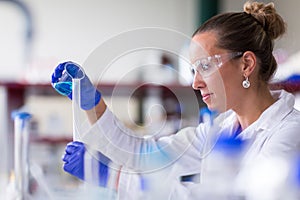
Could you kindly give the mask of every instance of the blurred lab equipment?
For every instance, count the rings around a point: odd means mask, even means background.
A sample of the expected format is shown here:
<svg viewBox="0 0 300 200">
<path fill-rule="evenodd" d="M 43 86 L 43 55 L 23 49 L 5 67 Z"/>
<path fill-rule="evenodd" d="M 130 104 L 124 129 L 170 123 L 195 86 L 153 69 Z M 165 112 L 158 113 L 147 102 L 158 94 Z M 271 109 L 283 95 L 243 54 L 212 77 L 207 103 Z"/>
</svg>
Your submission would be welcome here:
<svg viewBox="0 0 300 200">
<path fill-rule="evenodd" d="M 33 37 L 33 19 L 30 11 L 26 4 L 24 2 L 16 0 L 0 0 L 1 1 L 9 3 L 11 3 L 20 9 L 20 11 L 24 14 L 26 22 L 26 26 L 24 42 L 25 44 L 24 54 L 27 55 L 30 51 L 30 49 Z M 27 57 L 26 55 L 25 58 Z"/>
<path fill-rule="evenodd" d="M 13 52 L 9 50 L 8 52 L 10 53 L 14 53 L 14 58 L 19 58 L 13 61 L 11 59 L 9 60 L 6 59 L 11 57 L 7 53 L 7 49 L 9 48 L 3 48 L 6 50 L 0 53 L 4 53 L 4 58 L 3 56 L 2 64 L 6 65 L 6 67 L 13 67 L 1 78 L 7 79 L 11 79 L 19 81 L 23 81 L 26 75 L 25 73 L 29 64 L 31 57 L 33 38 L 34 33 L 33 22 L 33 18 L 30 9 L 24 1 L 12 0 L 0 0 L 0 4 L 4 3 L 10 6 L 12 4 L 13 8 L 17 8 L 17 11 L 21 13 L 25 23 L 25 31 L 23 38 L 18 42 L 22 42 L 23 48 L 20 48 L 20 50 L 13 48 L 16 52 Z M 9 46 L 12 42 L 10 41 Z M 20 52 L 19 55 L 18 57 L 18 52 Z M 7 19 L 4 20 L 8 21 Z M 13 72 L 15 73 L 10 73 Z"/>
<path fill-rule="evenodd" d="M 242 156 L 244 152 L 245 142 L 241 140 L 234 137 L 230 136 L 224 134 L 219 136 L 216 142 L 207 155 L 208 156 L 202 159 L 205 164 L 200 166 L 204 169 L 201 169 L 201 185 L 197 184 L 192 186 L 190 199 L 234 199 L 239 199 L 239 194 L 236 193 L 234 189 L 236 177 L 241 166 Z"/>
<path fill-rule="evenodd" d="M 290 168 L 290 162 L 286 159 L 281 158 L 274 155 L 273 157 L 265 158 L 258 158 L 248 165 L 244 166 L 240 171 L 237 177 L 236 176 L 235 192 L 245 199 L 253 200 L 260 199 L 262 200 L 287 199 L 289 192 L 285 191 L 287 185 L 287 181 Z"/>
<path fill-rule="evenodd" d="M 24 75 L 25 66 L 28 64 L 31 54 L 31 50 L 34 30 L 33 25 L 33 19 L 32 14 L 30 9 L 24 1 L 12 0 L 0 0 L 1 9 L 2 17 L 2 26 L 4 23 L 3 29 L 1 32 L 1 61 L 2 69 L 10 69 L 8 70 L 2 70 L 1 76 L 1 80 L 13 80 L 18 79 Z M 8 124 L 7 128 L 3 123 L 2 125 L 2 130 L 3 134 L 7 134 L 7 136 L 2 136 L 2 142 L 0 142 L 1 146 L 3 149 L 3 154 L 0 169 L 1 178 L 0 185 L 6 185 L 8 182 L 9 171 L 12 170 L 13 160 L 8 159 L 13 157 L 13 143 L 10 139 L 11 136 L 7 133 L 13 134 L 12 128 L 14 124 L 8 120 L 6 123 Z M 7 113 L 3 114 L 3 118 L 5 115 L 5 120 L 9 119 L 9 117 L 11 109 Z M 1 187 L 0 192 L 0 200 L 4 192 L 5 187 Z M 21 32 L 15 31 L 20 29 L 19 25 L 22 25 Z M 4 104 L 3 103 L 4 109 L 8 108 Z M 21 19 L 17 22 L 16 19 Z M 12 25 L 11 21 L 15 22 Z M 20 18 L 13 18 L 18 17 Z"/>
<path fill-rule="evenodd" d="M 25 112 L 13 113 L 14 123 L 15 132 L 14 135 L 14 180 L 10 180 L 15 182 L 12 191 L 9 195 L 14 194 L 13 198 L 17 200 L 23 200 L 28 199 L 29 191 L 29 154 L 28 156 L 29 148 L 29 123 L 31 116 L 31 114 Z M 12 198 L 11 196 L 7 198 Z"/>
<path fill-rule="evenodd" d="M 174 191 L 171 199 L 189 200 L 192 199 L 202 200 L 207 199 L 213 200 L 234 199 L 240 199 L 234 189 L 235 183 L 235 179 L 241 166 L 242 158 L 245 151 L 246 143 L 235 136 L 241 131 L 237 128 L 232 130 L 222 129 L 223 119 L 220 122 L 216 112 L 212 111 L 207 108 L 202 108 L 199 113 L 200 117 L 199 121 L 203 124 L 207 133 L 205 136 L 205 142 L 200 153 L 201 164 L 198 170 L 196 170 L 191 174 L 185 174 L 185 176 L 181 176 L 180 184 L 173 183 L 174 185 Z"/>
<path fill-rule="evenodd" d="M 293 161 L 291 165 L 290 164 L 290 169 L 287 184 L 284 191 L 286 195 L 285 194 L 285 199 L 290 200 L 296 200 L 300 199 L 300 156 L 299 151 L 297 155 L 293 157 Z"/>
</svg>

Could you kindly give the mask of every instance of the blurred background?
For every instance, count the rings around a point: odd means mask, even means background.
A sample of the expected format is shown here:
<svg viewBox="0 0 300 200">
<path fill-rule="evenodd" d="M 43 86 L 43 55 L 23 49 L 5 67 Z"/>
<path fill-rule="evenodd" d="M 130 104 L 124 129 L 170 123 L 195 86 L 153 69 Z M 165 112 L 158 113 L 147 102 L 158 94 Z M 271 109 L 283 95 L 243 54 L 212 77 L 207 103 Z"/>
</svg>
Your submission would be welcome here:
<svg viewBox="0 0 300 200">
<path fill-rule="evenodd" d="M 0 65 L 0 119 L 1 123 L 0 140 L 2 159 L 0 166 L 0 199 L 11 179 L 14 163 L 14 122 L 11 118 L 12 111 L 27 111 L 31 113 L 30 127 L 29 158 L 31 163 L 36 163 L 42 170 L 49 183 L 55 188 L 65 187 L 67 183 L 71 185 L 77 181 L 62 171 L 61 156 L 67 143 L 72 140 L 72 110 L 71 103 L 68 99 L 57 94 L 50 85 L 50 76 L 54 67 L 62 61 L 71 60 L 82 64 L 103 43 L 124 32 L 145 27 L 155 27 L 175 31 L 189 38 L 200 24 L 216 13 L 228 11 L 242 11 L 245 1 L 227 0 L 116 0 L 87 0 L 83 1 L 75 0 L 45 0 L 41 1 L 29 0 L 0 0 Z M 147 124 L 146 111 L 148 106 L 159 104 L 165 108 L 163 112 L 154 113 L 157 118 L 164 117 L 168 125 L 167 129 L 171 134 L 178 129 L 178 120 L 181 120 L 181 126 L 196 125 L 199 118 L 189 106 L 194 98 L 199 99 L 190 87 L 189 80 L 183 83 L 178 76 L 174 76 L 162 71 L 147 74 L 149 80 L 157 78 L 157 73 L 166 73 L 160 85 L 135 87 L 138 78 L 134 77 L 119 85 L 120 91 L 113 95 L 116 114 L 130 127 L 138 130 L 145 134 L 149 132 L 143 125 Z M 274 82 L 279 82 L 294 74 L 300 73 L 300 66 L 299 62 L 300 54 L 300 26 L 296 14 L 300 5 L 298 0 L 274 0 L 275 6 L 277 10 L 288 24 L 288 33 L 276 43 L 274 53 L 279 64 L 278 72 L 274 78 Z M 99 87 L 103 92 L 104 97 L 109 103 L 115 83 L 119 81 L 117 69 L 114 75 L 103 79 Z M 177 57 L 154 53 L 149 56 L 163 65 L 170 65 L 179 72 L 182 65 Z M 297 97 L 296 105 L 299 109 L 299 92 L 295 87 L 292 91 Z M 145 56 L 135 55 L 135 63 L 142 63 Z M 88 69 L 89 74 L 96 72 L 98 67 Z M 182 43 L 182 51 L 186 47 Z M 199 107 L 204 105 L 199 101 Z M 154 38 L 159 42 L 161 38 Z"/>
</svg>

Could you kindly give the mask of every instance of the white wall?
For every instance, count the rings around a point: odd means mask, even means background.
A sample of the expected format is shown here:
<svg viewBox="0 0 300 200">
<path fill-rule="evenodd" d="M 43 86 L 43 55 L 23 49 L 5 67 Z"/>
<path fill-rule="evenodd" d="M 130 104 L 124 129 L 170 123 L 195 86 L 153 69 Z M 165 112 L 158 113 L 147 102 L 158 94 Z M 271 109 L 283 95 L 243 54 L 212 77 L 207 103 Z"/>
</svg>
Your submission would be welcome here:
<svg viewBox="0 0 300 200">
<path fill-rule="evenodd" d="M 26 79 L 40 81 L 49 81 L 49 74 L 56 64 L 64 60 L 72 60 L 81 63 L 85 60 L 92 51 L 105 41 L 117 34 L 136 28 L 147 27 L 160 27 L 172 29 L 181 32 L 190 36 L 195 29 L 200 15 L 197 11 L 197 0 L 127 0 L 123 1 L 111 0 L 66 0 L 62 1 L 56 0 L 45 0 L 41 1 L 29 0 L 23 0 L 28 6 L 33 16 L 34 33 L 33 44 L 30 53 L 29 62 L 25 63 L 24 43 L 25 22 L 24 17 L 18 9 L 11 4 L 0 1 L 0 26 L 4 27 L 0 33 L 0 52 L 1 56 L 0 67 L 6 69 L 0 71 L 0 79 L 13 79 L 17 77 L 24 77 L 24 70 L 27 72 Z M 280 40 L 276 44 L 276 48 L 283 48 L 290 56 L 299 50 L 300 42 L 300 29 L 296 15 L 300 2 L 296 0 L 274 0 L 276 8 L 286 21 L 288 25 L 288 33 Z M 242 1 L 230 0 L 223 0 L 221 3 L 221 11 L 241 11 L 246 0 Z"/>
<path fill-rule="evenodd" d="M 56 64 L 64 60 L 71 60 L 82 63 L 91 52 L 104 41 L 122 32 L 141 27 L 162 27 L 176 30 L 190 36 L 194 30 L 197 19 L 194 9 L 196 0 L 191 0 L 187 1 L 183 0 L 128 0 L 124 1 L 110 0 L 47 0 L 40 1 L 32 0 L 23 0 L 28 5 L 33 16 L 34 30 L 34 40 L 29 65 L 31 74 L 29 77 L 37 80 L 42 77 L 42 81 L 49 81 L 49 74 Z M 22 56 L 23 54 L 23 35 L 25 27 L 23 16 L 15 7 L 6 3 L 0 1 L 0 16 L 2 27 L 12 27 L 1 30 L 0 37 L 7 43 L 1 43 L 1 51 L 5 56 L 5 61 L 0 61 L 1 68 L 7 68 L 5 72 L 0 71 L 0 79 L 9 79 L 26 67 Z M 12 49 L 8 53 L 7 49 Z"/>
<path fill-rule="evenodd" d="M 34 30 L 34 37 L 32 49 L 29 59 L 30 63 L 25 63 L 24 52 L 24 42 L 25 22 L 24 17 L 18 9 L 11 4 L 0 1 L 0 26 L 4 27 L 0 33 L 0 52 L 1 56 L 0 67 L 6 69 L 0 71 L 0 79 L 12 79 L 16 77 L 24 76 L 23 70 L 30 68 L 29 78 L 39 81 L 48 81 L 49 74 L 55 65 L 63 60 L 73 60 L 82 63 L 89 54 L 103 42 L 115 35 L 125 31 L 140 27 L 161 27 L 173 29 L 188 35 L 191 35 L 196 27 L 198 17 L 196 0 L 127 0 L 123 1 L 111 0 L 66 0 L 62 1 L 58 0 L 45 0 L 41 1 L 29 0 L 23 0 L 28 6 L 33 16 Z M 283 48 L 290 55 L 299 51 L 300 41 L 300 26 L 298 26 L 297 13 L 300 1 L 294 0 L 274 0 L 276 8 L 288 24 L 288 33 L 276 44 L 276 48 Z M 227 0 L 221 1 L 221 11 L 241 11 L 245 1 Z"/>
<path fill-rule="evenodd" d="M 287 50 L 287 52 L 291 55 L 299 51 L 300 49 L 300 29 L 298 15 L 299 11 L 300 1 L 296 0 L 284 0 L 286 1 L 279 0 L 275 0 L 274 2 L 278 12 L 283 18 L 286 21 L 287 25 L 287 34 L 282 38 L 278 41 L 278 46 L 283 48 Z"/>
<path fill-rule="evenodd" d="M 193 33 L 197 23 L 196 4 L 197 0 L 85 0 L 22 0 L 29 8 L 33 18 L 33 41 L 30 52 L 23 52 L 26 50 L 24 41 L 26 28 L 26 21 L 23 14 L 14 4 L 6 2 L 0 1 L 0 26 L 2 27 L 0 33 L 0 81 L 7 80 L 16 80 L 32 82 L 50 82 L 50 76 L 54 67 L 60 62 L 67 60 L 71 60 L 79 63 L 83 63 L 91 53 L 100 45 L 114 36 L 133 29 L 145 27 L 159 27 L 166 28 L 180 32 L 189 36 Z M 56 109 L 43 109 L 43 113 L 37 113 L 39 109 L 45 106 L 45 100 L 41 97 L 33 100 L 29 98 L 27 103 L 30 107 L 31 111 L 35 113 L 41 122 L 48 122 L 43 118 L 51 117 L 53 112 L 65 106 L 62 102 L 61 106 L 55 99 L 49 100 L 48 105 L 53 105 L 55 101 Z M 41 132 L 46 129 L 47 124 L 39 123 Z M 146 59 L 137 54 L 132 58 Z M 106 57 L 108 52 L 104 52 L 100 57 Z M 65 131 L 68 132 L 73 127 L 68 126 Z M 114 76 L 106 76 L 106 79 L 110 79 Z M 129 66 L 133 62 L 126 61 Z M 122 68 L 127 68 L 123 62 Z M 159 42 L 160 37 L 154 38 Z M 113 72 L 119 73 L 120 69 Z M 0 94 L 1 98 L 5 96 Z M 106 49 L 111 51 L 114 49 Z M 65 124 L 72 124 L 68 122 Z"/>
<path fill-rule="evenodd" d="M 263 2 L 267 3 L 270 2 L 274 2 L 277 11 L 283 18 L 288 26 L 287 34 L 286 34 L 281 38 L 278 40 L 275 46 L 277 48 L 282 48 L 287 51 L 288 55 L 292 55 L 300 50 L 300 29 L 299 22 L 297 14 L 298 13 L 298 9 L 300 6 L 300 1 L 296 0 L 274 0 L 270 1 L 265 0 L 259 2 Z M 221 1 L 221 12 L 230 11 L 243 11 L 243 7 L 244 3 L 248 0 L 239 1 L 233 0 L 225 0 Z"/>
</svg>

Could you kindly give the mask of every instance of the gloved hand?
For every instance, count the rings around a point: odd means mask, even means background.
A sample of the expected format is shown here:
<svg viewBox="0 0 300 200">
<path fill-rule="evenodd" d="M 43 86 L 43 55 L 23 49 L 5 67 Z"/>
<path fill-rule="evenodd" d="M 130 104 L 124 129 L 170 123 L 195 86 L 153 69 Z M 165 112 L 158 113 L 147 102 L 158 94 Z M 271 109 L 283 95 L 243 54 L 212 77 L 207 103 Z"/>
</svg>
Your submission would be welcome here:
<svg viewBox="0 0 300 200">
<path fill-rule="evenodd" d="M 65 153 L 62 159 L 65 162 L 63 167 L 64 171 L 65 171 L 78 178 L 84 181 L 91 181 L 91 182 L 103 187 L 107 186 L 108 176 L 108 168 L 107 166 L 109 162 L 109 159 L 100 153 L 98 151 L 99 155 L 99 158 L 97 159 L 93 157 L 90 161 L 90 165 L 91 165 L 93 169 L 91 169 L 92 177 L 95 180 L 86 180 L 84 172 L 84 168 L 85 168 L 84 164 L 85 162 L 86 150 L 85 146 L 82 142 L 74 141 L 75 142 L 71 142 L 66 146 Z"/>
<path fill-rule="evenodd" d="M 72 78 L 77 78 L 82 77 L 83 73 L 80 69 L 79 65 L 70 61 L 60 63 L 55 69 L 53 73 L 52 74 L 52 82 L 51 80 L 52 85 L 57 92 L 63 95 L 68 96 L 71 100 L 72 98 Z M 98 104 L 101 98 L 101 94 L 94 86 L 89 79 L 86 74 L 80 81 L 80 92 L 81 108 L 85 110 L 89 110 L 93 108 L 94 106 Z M 68 71 L 72 77 L 68 76 L 62 83 L 61 79 L 63 74 L 66 66 L 68 67 Z"/>
</svg>

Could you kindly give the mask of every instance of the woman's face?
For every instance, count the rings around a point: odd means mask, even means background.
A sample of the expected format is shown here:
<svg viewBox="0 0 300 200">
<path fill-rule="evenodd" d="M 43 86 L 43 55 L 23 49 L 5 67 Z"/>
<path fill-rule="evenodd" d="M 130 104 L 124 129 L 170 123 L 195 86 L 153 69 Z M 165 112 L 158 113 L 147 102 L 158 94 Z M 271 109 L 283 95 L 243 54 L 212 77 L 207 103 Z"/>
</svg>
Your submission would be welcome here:
<svg viewBox="0 0 300 200">
<path fill-rule="evenodd" d="M 240 59 L 230 59 L 231 53 L 225 49 L 221 49 L 216 46 L 217 40 L 216 33 L 212 32 L 204 32 L 196 35 L 192 38 L 192 42 L 190 46 L 190 56 L 192 64 L 199 67 L 199 60 L 202 64 L 202 68 L 207 69 L 202 71 L 200 70 L 195 71 L 194 75 L 193 84 L 193 88 L 200 91 L 202 96 L 203 102 L 206 103 L 209 109 L 218 111 L 219 112 L 223 112 L 229 109 L 231 109 L 239 103 L 241 95 L 238 93 L 242 90 L 241 84 L 243 80 L 242 70 L 239 70 L 239 64 Z M 218 60 L 214 55 L 222 55 Z M 207 57 L 211 57 L 210 59 L 206 59 Z M 218 61 L 222 61 L 221 65 Z M 200 69 L 197 67 L 195 67 L 195 69 Z"/>
</svg>

